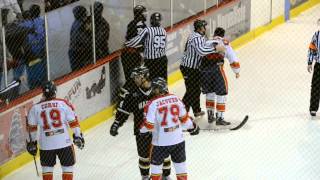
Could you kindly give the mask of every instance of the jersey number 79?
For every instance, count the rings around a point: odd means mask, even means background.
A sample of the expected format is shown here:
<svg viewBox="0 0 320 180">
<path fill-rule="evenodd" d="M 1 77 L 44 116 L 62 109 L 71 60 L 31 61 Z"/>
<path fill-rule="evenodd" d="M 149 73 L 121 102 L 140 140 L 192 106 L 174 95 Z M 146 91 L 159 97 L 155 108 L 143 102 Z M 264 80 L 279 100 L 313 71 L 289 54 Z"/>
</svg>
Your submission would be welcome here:
<svg viewBox="0 0 320 180">
<path fill-rule="evenodd" d="M 168 120 L 170 120 L 175 123 L 177 123 L 179 119 L 179 106 L 175 104 L 171 104 L 173 105 L 163 106 L 158 109 L 160 115 L 161 113 L 162 115 L 161 127 L 162 126 L 167 126 L 168 122 Z M 168 119 L 167 120 L 168 112 L 170 113 L 170 117 L 172 118 Z"/>
</svg>

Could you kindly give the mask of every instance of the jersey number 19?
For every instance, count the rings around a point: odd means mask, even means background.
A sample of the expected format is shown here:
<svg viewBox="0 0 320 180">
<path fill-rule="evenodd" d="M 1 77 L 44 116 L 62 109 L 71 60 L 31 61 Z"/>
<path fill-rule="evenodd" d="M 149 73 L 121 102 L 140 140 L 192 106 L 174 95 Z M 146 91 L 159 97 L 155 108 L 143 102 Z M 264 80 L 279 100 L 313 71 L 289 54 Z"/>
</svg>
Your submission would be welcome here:
<svg viewBox="0 0 320 180">
<path fill-rule="evenodd" d="M 51 109 L 49 112 L 49 118 L 47 115 L 46 111 L 42 111 L 40 115 L 43 122 L 43 129 L 46 130 L 51 129 L 51 127 L 58 128 L 62 126 L 61 117 L 60 111 L 56 109 Z"/>
</svg>

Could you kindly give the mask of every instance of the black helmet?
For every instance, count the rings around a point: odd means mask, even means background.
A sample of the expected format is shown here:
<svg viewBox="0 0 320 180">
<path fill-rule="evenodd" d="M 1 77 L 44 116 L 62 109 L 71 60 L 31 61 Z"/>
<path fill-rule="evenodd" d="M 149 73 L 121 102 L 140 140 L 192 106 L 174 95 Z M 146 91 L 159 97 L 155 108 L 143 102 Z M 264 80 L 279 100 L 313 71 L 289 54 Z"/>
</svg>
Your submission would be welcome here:
<svg viewBox="0 0 320 180">
<path fill-rule="evenodd" d="M 158 89 L 159 91 L 159 93 L 166 93 L 170 92 L 168 90 L 167 83 L 165 79 L 161 77 L 156 77 L 158 78 L 154 78 L 151 83 L 151 86 L 153 90 L 154 90 Z"/>
<path fill-rule="evenodd" d="M 42 86 L 42 90 L 43 94 L 44 95 L 46 99 L 54 98 L 56 95 L 57 90 L 56 86 L 53 81 L 49 81 L 45 82 Z"/>
<path fill-rule="evenodd" d="M 133 78 L 137 76 L 145 76 L 143 77 L 148 78 L 149 76 L 149 69 L 146 67 L 142 65 L 143 66 L 139 66 L 133 69 L 131 73 L 130 77 Z"/>
<path fill-rule="evenodd" d="M 208 23 L 204 20 L 200 20 L 198 19 L 194 21 L 194 30 L 197 30 L 201 28 L 201 27 L 205 27 L 207 24 Z"/>
<path fill-rule="evenodd" d="M 150 22 L 151 26 L 160 26 L 160 23 L 162 19 L 162 15 L 160 13 L 156 12 L 152 14 L 150 18 Z"/>
<path fill-rule="evenodd" d="M 135 6 L 133 10 L 134 15 L 135 19 L 137 17 L 143 16 L 143 12 L 144 14 L 146 12 L 146 8 L 145 7 L 141 5 L 136 5 L 138 6 Z"/>
<path fill-rule="evenodd" d="M 214 36 L 224 37 L 225 35 L 225 30 L 223 28 L 219 27 L 217 27 L 214 32 Z"/>
</svg>

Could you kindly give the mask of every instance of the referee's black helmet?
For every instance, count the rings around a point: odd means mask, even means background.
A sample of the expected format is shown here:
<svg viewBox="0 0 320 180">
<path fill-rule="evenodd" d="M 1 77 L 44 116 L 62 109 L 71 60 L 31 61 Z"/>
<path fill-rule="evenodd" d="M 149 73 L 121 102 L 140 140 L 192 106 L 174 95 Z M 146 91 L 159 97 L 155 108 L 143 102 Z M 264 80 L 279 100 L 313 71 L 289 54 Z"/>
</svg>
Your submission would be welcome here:
<svg viewBox="0 0 320 180">
<path fill-rule="evenodd" d="M 162 15 L 158 12 L 156 12 L 152 14 L 150 18 L 150 22 L 151 26 L 157 27 L 161 25 L 161 23 L 160 23 L 162 20 Z"/>
</svg>

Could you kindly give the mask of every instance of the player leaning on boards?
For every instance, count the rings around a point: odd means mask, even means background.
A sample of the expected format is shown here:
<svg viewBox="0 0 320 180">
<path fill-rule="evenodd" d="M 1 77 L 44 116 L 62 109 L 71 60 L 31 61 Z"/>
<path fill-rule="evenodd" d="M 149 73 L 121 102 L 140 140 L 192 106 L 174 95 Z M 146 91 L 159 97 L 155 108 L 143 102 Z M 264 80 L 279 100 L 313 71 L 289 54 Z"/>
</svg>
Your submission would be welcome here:
<svg viewBox="0 0 320 180">
<path fill-rule="evenodd" d="M 320 30 L 319 30 L 314 33 L 311 42 L 309 46 L 308 57 L 308 71 L 310 74 L 313 70 L 313 74 L 311 86 L 311 92 L 310 105 L 309 110 L 312 117 L 316 116 L 316 112 L 317 112 L 319 107 L 320 93 L 320 57 L 319 59 L 320 53 Z M 312 65 L 313 61 L 315 61 L 314 68 L 315 69 L 312 69 Z M 319 27 L 320 25 L 320 18 L 317 23 Z"/>
<path fill-rule="evenodd" d="M 200 86 L 200 71 L 199 69 L 203 56 L 213 53 L 220 52 L 224 52 L 225 50 L 224 46 L 218 45 L 214 47 L 210 47 L 205 44 L 206 40 L 205 36 L 206 32 L 206 26 L 207 24 L 205 20 L 201 20 L 197 19 L 194 23 L 194 31 L 188 38 L 185 47 L 184 56 L 183 54 L 182 61 L 180 67 L 181 72 L 182 72 L 185 84 L 186 90 L 184 97 L 182 99 L 186 107 L 186 109 L 189 113 L 190 106 L 192 109 L 195 117 L 206 115 L 204 111 L 201 111 L 200 102 L 201 89 Z"/>
<path fill-rule="evenodd" d="M 133 113 L 134 117 L 134 134 L 136 138 L 137 149 L 139 157 L 139 163 L 140 173 L 142 177 L 142 180 L 149 180 L 150 158 L 150 154 L 152 135 L 151 133 L 147 133 L 141 134 L 139 131 L 140 127 L 143 123 L 144 115 L 143 108 L 147 101 L 152 98 L 152 94 L 151 83 L 149 80 L 149 70 L 145 66 L 141 66 L 133 69 L 131 76 L 134 82 L 134 86 L 132 85 L 127 85 L 121 89 L 123 91 L 120 95 L 121 100 L 117 108 L 115 119 L 110 129 L 110 134 L 115 137 L 118 133 L 118 129 L 128 120 L 130 113 Z M 169 179 L 171 164 L 170 158 L 166 158 L 165 162 L 163 167 L 165 176 L 163 179 Z M 130 86 L 129 88 L 126 86 Z"/>
<path fill-rule="evenodd" d="M 73 166 L 75 163 L 75 155 L 73 145 L 68 132 L 68 126 L 73 130 L 73 142 L 78 148 L 82 149 L 84 146 L 84 142 L 78 120 L 75 114 L 73 106 L 65 100 L 56 98 L 56 87 L 52 81 L 48 81 L 42 86 L 43 98 L 38 104 L 33 105 L 28 114 L 27 123 L 28 130 L 30 134 L 30 138 L 27 142 L 27 150 L 31 155 L 36 156 L 37 152 L 37 129 L 40 128 L 39 142 L 40 146 L 40 160 L 42 168 L 42 174 L 43 180 L 53 180 L 53 169 L 56 163 L 56 155 L 59 158 L 62 169 L 62 180 L 73 180 Z"/>
<path fill-rule="evenodd" d="M 224 121 L 224 115 L 225 109 L 226 97 L 228 93 L 228 85 L 227 78 L 224 71 L 224 58 L 228 59 L 229 62 L 232 69 L 235 74 L 236 78 L 240 78 L 240 66 L 239 61 L 228 40 L 224 39 L 225 34 L 225 30 L 221 27 L 215 28 L 213 40 L 208 40 L 206 43 L 210 46 L 215 46 L 220 44 L 226 47 L 225 53 L 212 53 L 204 57 L 202 61 L 200 66 L 201 76 L 202 83 L 201 84 L 203 94 L 206 94 L 206 105 L 208 116 L 208 122 L 213 123 L 216 119 L 216 125 L 230 125 L 230 122 Z M 218 110 L 215 117 L 215 108 Z"/>
<path fill-rule="evenodd" d="M 200 129 L 192 120 L 189 116 L 182 101 L 175 95 L 169 94 L 165 79 L 157 78 L 152 81 L 152 87 L 155 97 L 146 104 L 144 108 L 146 121 L 145 119 L 144 127 L 140 130 L 141 132 L 152 131 L 152 144 L 153 146 L 151 158 L 151 180 L 161 180 L 162 168 L 164 159 L 170 155 L 175 167 L 177 180 L 187 180 L 186 160 L 185 143 L 183 136 L 183 129 L 188 129 L 191 135 L 196 135 L 199 133 Z"/>
<path fill-rule="evenodd" d="M 144 61 L 145 65 L 150 71 L 150 80 L 157 77 L 161 77 L 167 80 L 167 68 L 168 60 L 166 54 L 166 41 L 167 35 L 165 29 L 161 25 L 162 17 L 160 13 L 156 12 L 151 15 L 150 20 L 151 27 L 147 27 L 140 32 L 136 37 L 131 39 L 130 41 L 126 42 L 126 46 L 132 47 L 136 47 L 138 45 L 142 42 L 144 43 Z"/>
</svg>

